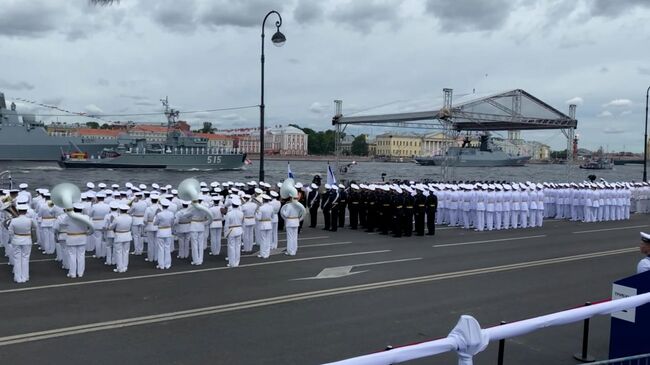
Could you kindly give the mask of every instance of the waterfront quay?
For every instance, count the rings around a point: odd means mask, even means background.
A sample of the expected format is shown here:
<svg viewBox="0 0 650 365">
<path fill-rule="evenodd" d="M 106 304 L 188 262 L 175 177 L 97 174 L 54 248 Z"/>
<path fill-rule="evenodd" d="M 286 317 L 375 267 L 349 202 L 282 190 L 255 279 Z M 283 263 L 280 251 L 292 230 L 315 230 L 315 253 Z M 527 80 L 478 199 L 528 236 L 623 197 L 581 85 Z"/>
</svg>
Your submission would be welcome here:
<svg viewBox="0 0 650 365">
<path fill-rule="evenodd" d="M 638 259 L 638 232 L 649 228 L 647 216 L 638 214 L 625 221 L 586 223 L 546 220 L 541 228 L 480 232 L 439 226 L 435 236 L 395 238 L 343 228 L 335 232 L 306 228 L 300 234 L 298 256 L 290 257 L 277 252 L 266 261 L 249 254 L 238 268 L 226 269 L 224 256 L 208 256 L 200 268 L 174 258 L 171 270 L 158 271 L 141 256 L 132 256 L 127 274 L 116 274 L 98 259 L 88 258 L 85 277 L 70 281 L 52 258 L 35 251 L 32 255 L 30 282 L 20 285 L 14 284 L 4 255 L 0 269 L 0 299 L 1 303 L 0 356 L 3 364 L 65 363 L 70 364 L 318 364 L 382 350 L 388 345 L 397 346 L 446 336 L 462 314 L 471 314 L 485 327 L 546 314 L 610 298 L 612 281 L 634 274 Z M 582 323 L 542 330 L 506 341 L 505 364 L 574 364 L 572 355 L 581 349 Z M 609 335 L 609 317 L 595 317 L 591 322 L 589 353 L 599 359 L 607 358 Z M 493 344 L 474 358 L 476 364 L 496 364 L 497 346 Z M 455 353 L 413 363 L 455 363 Z M 285 235 L 280 233 L 280 247 L 286 243 Z"/>
</svg>

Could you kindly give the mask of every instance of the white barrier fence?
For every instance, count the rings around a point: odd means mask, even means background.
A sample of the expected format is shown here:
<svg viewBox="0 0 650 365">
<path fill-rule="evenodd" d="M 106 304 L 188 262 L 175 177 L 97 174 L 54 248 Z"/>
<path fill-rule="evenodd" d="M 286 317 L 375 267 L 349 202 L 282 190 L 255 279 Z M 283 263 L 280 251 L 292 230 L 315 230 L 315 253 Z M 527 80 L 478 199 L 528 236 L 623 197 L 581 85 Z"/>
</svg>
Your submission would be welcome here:
<svg viewBox="0 0 650 365">
<path fill-rule="evenodd" d="M 472 316 L 466 315 L 461 316 L 458 323 L 446 338 L 398 348 L 387 351 L 361 356 L 331 363 L 326 365 L 388 365 L 431 356 L 451 351 L 457 351 L 459 365 L 472 365 L 473 356 L 484 350 L 490 341 L 495 341 L 527 334 L 543 328 L 562 325 L 577 322 L 598 315 L 605 315 L 640 306 L 650 302 L 650 293 L 643 294 L 555 313 L 498 326 L 482 329 L 477 321 Z"/>
</svg>

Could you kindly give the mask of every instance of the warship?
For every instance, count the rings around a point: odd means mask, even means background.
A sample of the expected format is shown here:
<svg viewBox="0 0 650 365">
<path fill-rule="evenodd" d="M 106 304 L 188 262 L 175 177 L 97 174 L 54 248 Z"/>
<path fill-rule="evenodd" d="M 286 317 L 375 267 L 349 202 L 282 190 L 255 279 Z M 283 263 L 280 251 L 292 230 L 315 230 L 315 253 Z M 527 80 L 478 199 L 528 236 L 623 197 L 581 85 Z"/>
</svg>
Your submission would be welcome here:
<svg viewBox="0 0 650 365">
<path fill-rule="evenodd" d="M 37 122 L 33 114 L 21 114 L 16 109 L 16 105 L 12 102 L 8 110 L 4 94 L 0 92 L 0 161 L 57 161 L 65 151 L 84 151 L 90 154 L 98 154 L 106 148 L 115 147 L 119 143 L 115 140 L 97 139 L 99 138 L 49 134 L 43 122 Z"/>
<path fill-rule="evenodd" d="M 428 157 L 421 157 L 415 158 L 416 163 L 420 165 L 434 165 L 438 166 L 444 163 L 448 166 L 461 167 L 492 167 L 515 166 L 523 166 L 530 160 L 531 156 L 514 156 L 507 153 L 498 148 L 491 147 L 489 143 L 489 137 L 486 135 L 480 137 L 480 147 L 470 147 L 468 139 L 464 142 L 462 147 L 449 147 L 444 155 Z"/>
<path fill-rule="evenodd" d="M 168 99 L 162 99 L 168 121 L 166 143 L 149 143 L 144 139 L 127 139 L 115 147 L 103 149 L 99 154 L 94 155 L 86 151 L 64 154 L 57 163 L 63 168 L 144 168 L 178 170 L 196 169 L 203 170 L 231 170 L 242 169 L 246 161 L 246 154 L 233 150 L 208 146 L 208 139 L 196 136 L 189 132 L 182 131 L 177 128 L 177 119 L 179 115 L 179 111 L 169 108 Z"/>
</svg>

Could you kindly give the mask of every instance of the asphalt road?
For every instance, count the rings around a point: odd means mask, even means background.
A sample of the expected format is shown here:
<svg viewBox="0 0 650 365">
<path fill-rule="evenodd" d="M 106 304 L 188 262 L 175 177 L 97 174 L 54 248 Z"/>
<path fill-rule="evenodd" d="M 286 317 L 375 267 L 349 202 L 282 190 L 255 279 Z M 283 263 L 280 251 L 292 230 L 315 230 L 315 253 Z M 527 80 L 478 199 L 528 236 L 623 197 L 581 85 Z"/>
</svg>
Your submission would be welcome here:
<svg viewBox="0 0 650 365">
<path fill-rule="evenodd" d="M 84 279 L 68 279 L 52 258 L 34 250 L 28 284 L 14 284 L 6 260 L 0 261 L 0 364 L 148 364 L 317 364 L 381 350 L 387 345 L 397 346 L 446 336 L 462 314 L 471 314 L 485 327 L 566 309 L 610 297 L 612 281 L 633 274 L 640 256 L 637 250 L 638 232 L 649 227 L 647 216 L 635 216 L 629 221 L 584 224 L 561 221 L 546 221 L 543 228 L 482 232 L 447 228 L 439 229 L 435 237 L 394 238 L 346 229 L 333 232 L 307 228 L 301 235 L 298 255 L 291 258 L 278 253 L 266 261 L 253 256 L 243 258 L 240 268 L 226 269 L 223 256 L 208 256 L 200 268 L 175 259 L 171 270 L 159 271 L 141 257 L 132 257 L 128 273 L 116 274 L 97 259 L 88 258 Z M 551 328 L 507 341 L 505 364 L 571 364 L 573 353 L 580 351 L 582 328 L 580 324 Z M 590 353 L 600 359 L 607 357 L 609 334 L 609 317 L 592 319 Z M 493 344 L 475 358 L 475 364 L 495 364 L 497 345 Z M 436 363 L 455 363 L 455 353 L 439 356 Z M 430 359 L 413 363 L 433 363 Z"/>
</svg>

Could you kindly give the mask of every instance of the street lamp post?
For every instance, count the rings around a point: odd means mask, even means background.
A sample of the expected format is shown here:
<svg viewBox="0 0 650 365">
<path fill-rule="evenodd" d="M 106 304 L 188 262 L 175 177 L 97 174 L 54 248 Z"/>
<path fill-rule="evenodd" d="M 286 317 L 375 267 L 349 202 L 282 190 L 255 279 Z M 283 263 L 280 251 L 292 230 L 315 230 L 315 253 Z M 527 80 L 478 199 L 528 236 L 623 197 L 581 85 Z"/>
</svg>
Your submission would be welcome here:
<svg viewBox="0 0 650 365">
<path fill-rule="evenodd" d="M 279 47 L 283 45 L 286 41 L 286 37 L 278 30 L 282 24 L 282 19 L 280 14 L 277 11 L 273 10 L 265 15 L 262 25 L 261 41 L 261 92 L 260 115 L 260 155 L 259 180 L 264 181 L 264 149 L 265 151 L 264 140 L 265 129 L 264 126 L 264 114 L 265 110 L 264 99 L 264 68 L 265 58 L 264 53 L 265 23 L 268 17 L 272 14 L 276 14 L 279 19 L 275 24 L 276 28 L 276 33 L 272 36 L 271 40 L 273 44 Z"/>
<path fill-rule="evenodd" d="M 650 94 L 650 86 L 648 86 L 648 90 L 646 90 L 645 95 L 645 133 L 643 136 L 643 182 L 648 181 L 648 94 Z"/>
</svg>

